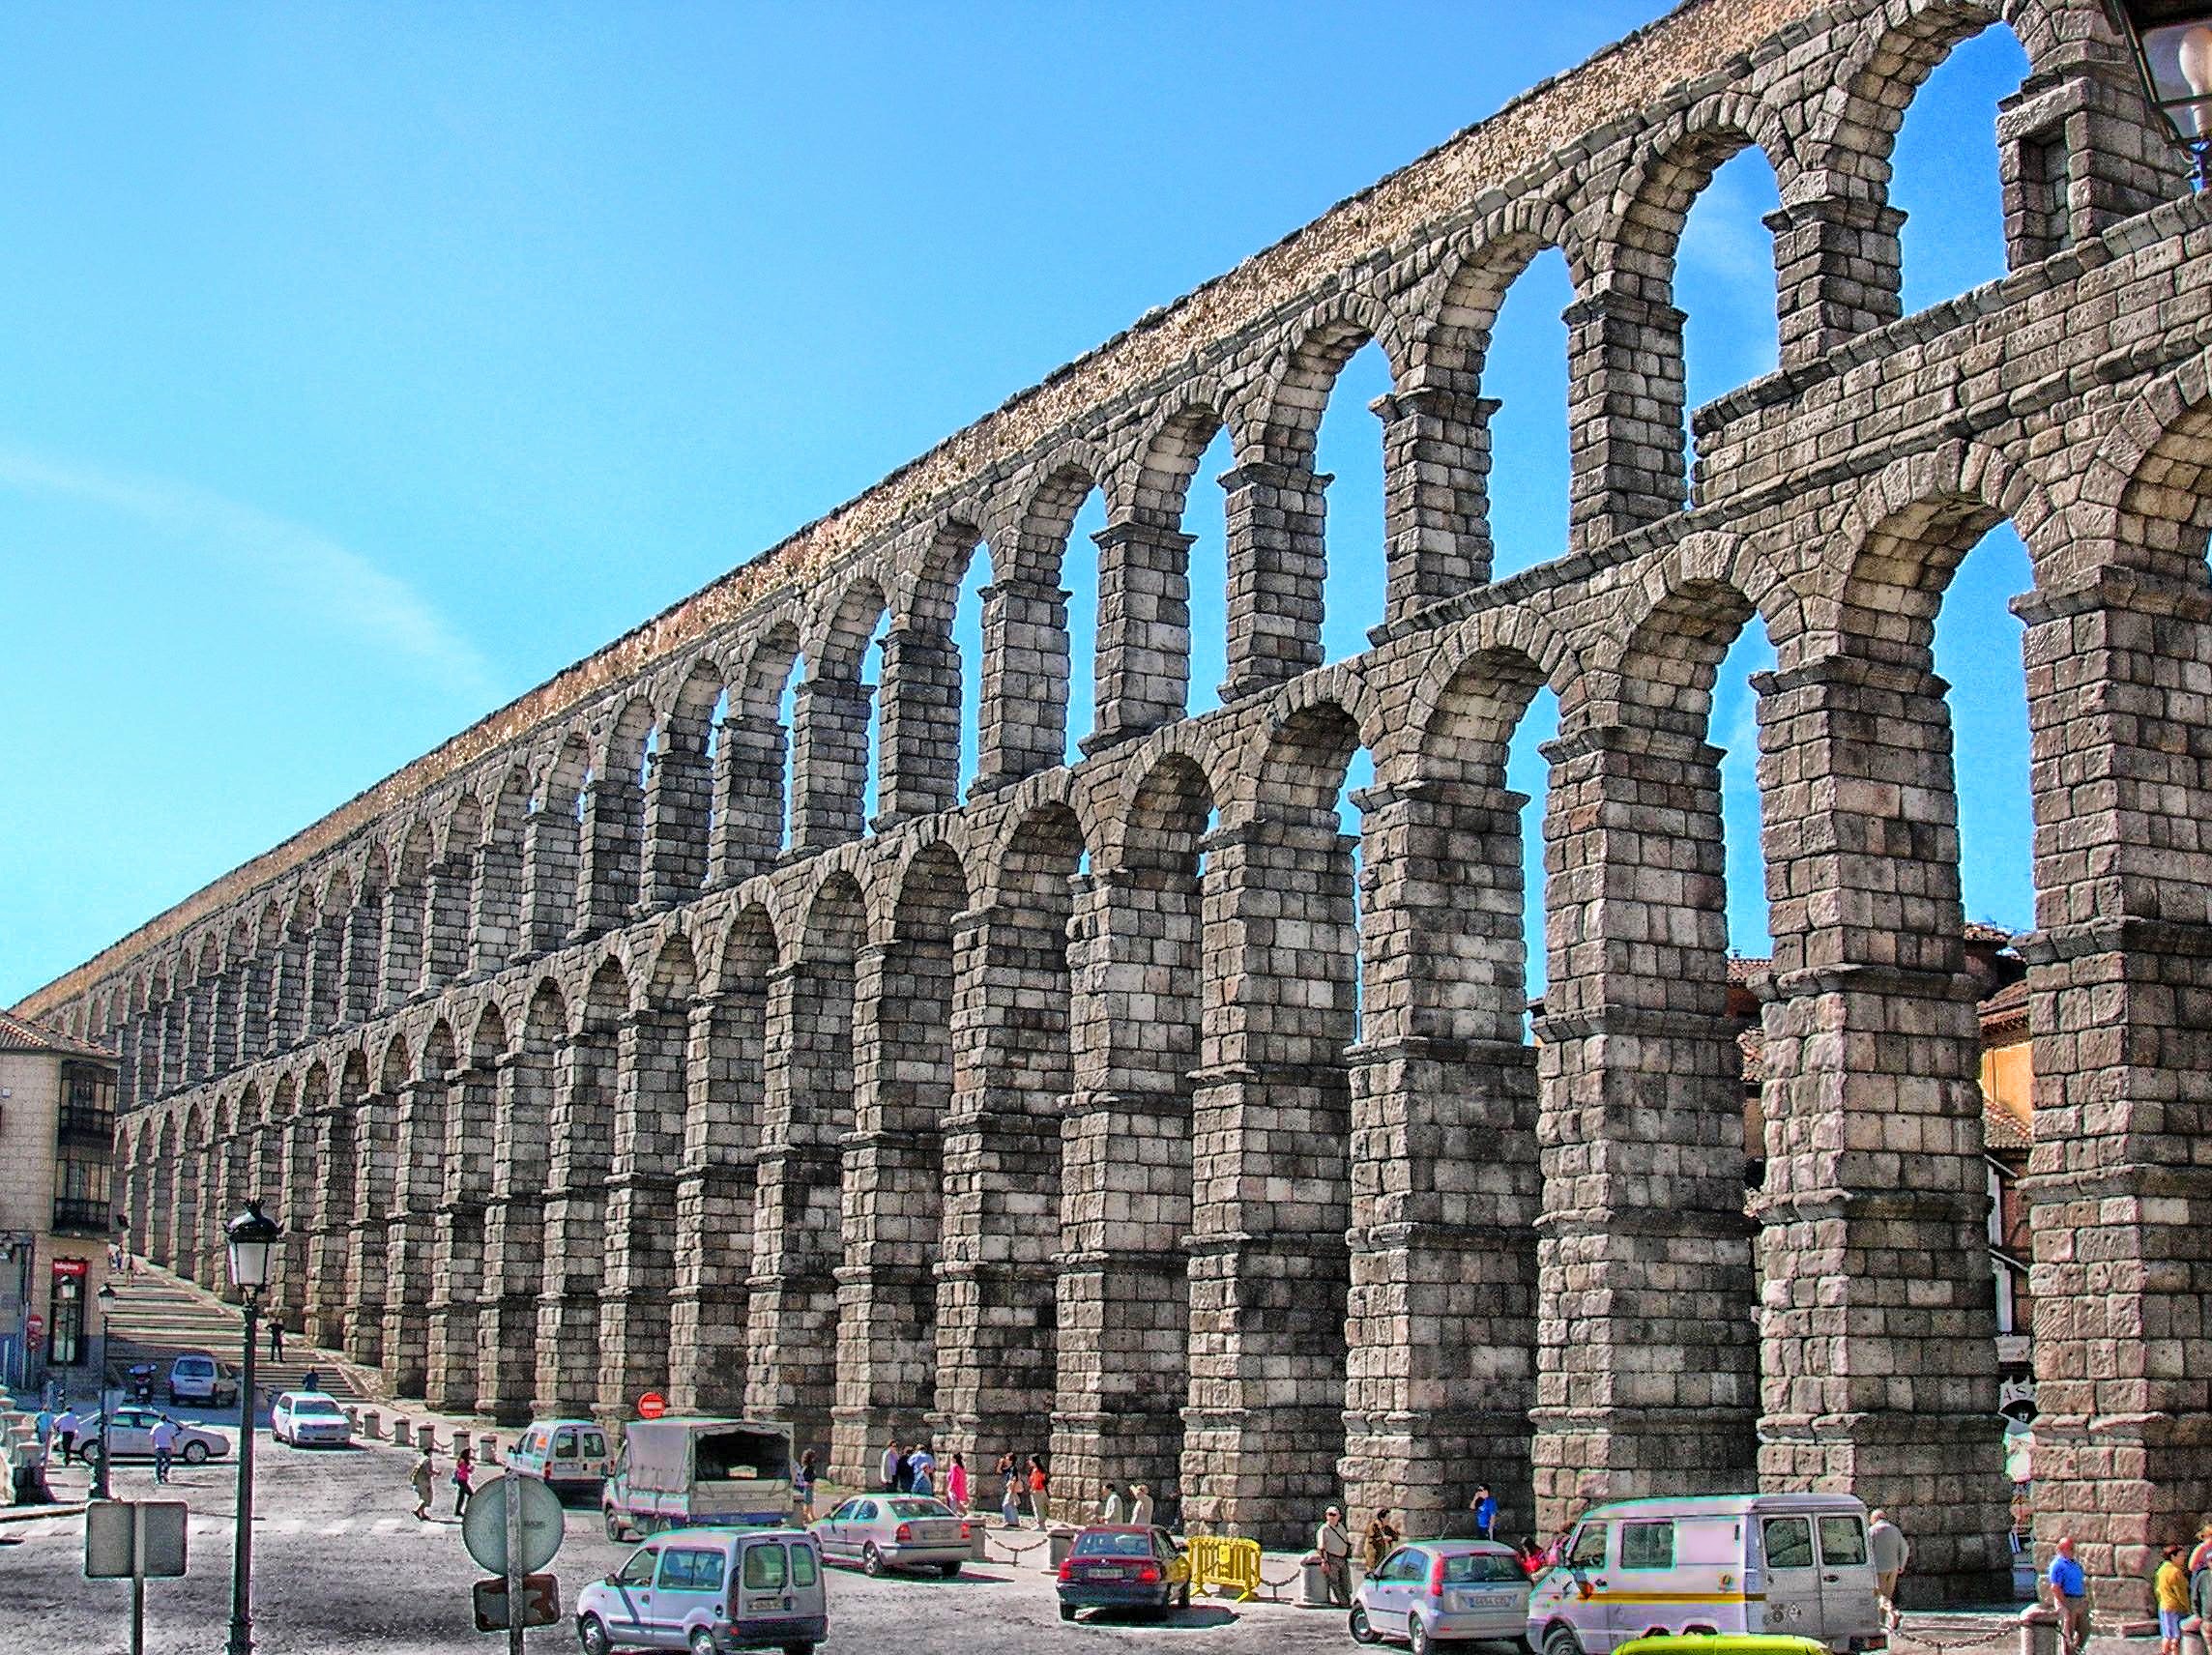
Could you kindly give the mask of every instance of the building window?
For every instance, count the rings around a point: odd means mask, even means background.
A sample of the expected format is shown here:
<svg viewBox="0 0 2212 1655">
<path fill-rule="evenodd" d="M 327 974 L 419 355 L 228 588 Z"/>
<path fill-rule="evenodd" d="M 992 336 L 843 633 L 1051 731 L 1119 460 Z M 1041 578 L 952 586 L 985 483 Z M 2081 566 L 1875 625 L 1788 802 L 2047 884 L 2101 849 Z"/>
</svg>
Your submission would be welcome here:
<svg viewBox="0 0 2212 1655">
<path fill-rule="evenodd" d="M 84 1336 L 84 1300 L 89 1269 L 87 1262 L 80 1259 L 56 1259 L 53 1263 L 48 1321 L 48 1367 L 74 1367 L 87 1360 Z"/>
<path fill-rule="evenodd" d="M 100 1064 L 69 1062 L 62 1065 L 62 1101 L 56 1127 L 57 1159 L 52 1227 L 57 1234 L 105 1235 L 111 1231 L 111 1162 L 116 1089 L 115 1070 Z"/>
</svg>

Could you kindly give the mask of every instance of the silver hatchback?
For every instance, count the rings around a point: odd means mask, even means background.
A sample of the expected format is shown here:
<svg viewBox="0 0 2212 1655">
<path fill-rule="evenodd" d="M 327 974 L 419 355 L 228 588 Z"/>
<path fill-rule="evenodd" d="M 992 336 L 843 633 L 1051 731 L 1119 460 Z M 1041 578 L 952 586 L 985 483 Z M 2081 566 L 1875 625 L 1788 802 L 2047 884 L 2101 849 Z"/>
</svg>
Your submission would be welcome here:
<svg viewBox="0 0 2212 1655">
<path fill-rule="evenodd" d="M 880 1494 L 848 1499 L 812 1526 L 825 1559 L 858 1564 L 872 1577 L 889 1569 L 928 1569 L 952 1579 L 971 1555 L 970 1524 L 938 1499 L 921 1495 Z"/>
<path fill-rule="evenodd" d="M 1518 1556 L 1510 1547 L 1487 1540 L 1444 1539 L 1404 1544 L 1389 1553 L 1357 1589 L 1350 1618 L 1350 1633 L 1356 1642 L 1372 1643 L 1382 1638 L 1406 1640 L 1417 1655 L 1441 1641 L 1497 1640 L 1518 1642 L 1525 1633 L 1530 1583 Z"/>
</svg>

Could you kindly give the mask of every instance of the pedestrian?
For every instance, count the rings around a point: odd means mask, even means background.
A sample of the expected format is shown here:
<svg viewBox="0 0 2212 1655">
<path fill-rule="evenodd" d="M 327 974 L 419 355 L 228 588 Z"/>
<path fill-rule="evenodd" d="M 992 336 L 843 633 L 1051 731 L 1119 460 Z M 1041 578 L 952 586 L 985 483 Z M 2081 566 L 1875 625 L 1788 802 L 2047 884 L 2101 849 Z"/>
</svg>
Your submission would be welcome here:
<svg viewBox="0 0 2212 1655">
<path fill-rule="evenodd" d="M 1498 1503 L 1487 1485 L 1477 1485 L 1469 1509 L 1473 1513 L 1478 1535 L 1485 1539 L 1493 1538 L 1498 1513 Z"/>
<path fill-rule="evenodd" d="M 2199 1524 L 2197 1543 L 2189 1556 L 2186 1567 L 2193 1580 L 2199 1573 L 2212 1566 L 2212 1518 L 2207 1518 Z"/>
<path fill-rule="evenodd" d="M 1350 1572 L 1351 1543 L 1339 1508 L 1329 1507 L 1317 1532 L 1315 1551 L 1322 1562 L 1331 1602 L 1336 1608 L 1350 1608 L 1351 1584 Z"/>
<path fill-rule="evenodd" d="M 1109 1480 L 1104 1485 L 1104 1495 L 1099 1508 L 1098 1522 L 1104 1525 L 1119 1526 L 1122 1524 L 1125 1513 L 1122 1495 L 1115 1481 Z"/>
<path fill-rule="evenodd" d="M 282 1362 L 283 1356 L 284 1328 L 280 1319 L 273 1316 L 269 1321 L 268 1342 L 270 1360 Z"/>
<path fill-rule="evenodd" d="M 2061 1615 L 2060 1643 L 2065 1655 L 2083 1655 L 2089 1635 L 2091 1608 L 2084 1572 L 2075 1556 L 2075 1542 L 2071 1534 L 2060 1538 L 2047 1576 L 2054 1602 Z"/>
<path fill-rule="evenodd" d="M 434 1457 L 435 1449 L 428 1443 L 426 1431 L 423 1445 L 411 1472 L 411 1482 L 418 1498 L 413 1516 L 422 1521 L 429 1521 L 431 1517 L 429 1508 L 433 1494 L 435 1473 Z"/>
<path fill-rule="evenodd" d="M 800 1508 L 802 1521 L 810 1524 L 815 1519 L 815 1491 L 819 1476 L 816 1451 L 810 1448 L 802 1452 L 795 1479 L 795 1489 Z"/>
<path fill-rule="evenodd" d="M 1129 1522 L 1135 1526 L 1150 1527 L 1153 1522 L 1154 1503 L 1148 1485 L 1131 1484 L 1132 1498 Z"/>
<path fill-rule="evenodd" d="M 1390 1508 L 1378 1508 L 1362 1535 L 1362 1560 L 1363 1574 L 1370 1578 L 1402 1538 L 1401 1532 L 1390 1521 Z"/>
<path fill-rule="evenodd" d="M 2178 1543 L 2169 1543 L 2163 1550 L 2163 1559 L 2154 1577 L 2154 1594 L 2160 1622 L 2161 1655 L 2179 1655 L 2183 1618 L 2191 1611 L 2191 1593 L 2188 1578 L 2181 1560 L 2185 1549 Z"/>
<path fill-rule="evenodd" d="M 912 1494 L 934 1498 L 936 1465 L 934 1456 L 925 1442 L 917 1442 L 909 1458 L 906 1487 Z"/>
<path fill-rule="evenodd" d="M 1871 1560 L 1876 1571 L 1877 1599 L 1883 1617 L 1885 1630 L 1895 1636 L 1902 1625 L 1896 1602 L 1900 1579 L 1909 1560 L 1909 1545 L 1899 1526 L 1879 1508 L 1870 1516 L 1869 1545 Z"/>
<path fill-rule="evenodd" d="M 1032 1454 L 1027 1457 L 1027 1472 L 1026 1477 L 1032 1512 L 1040 1529 L 1046 1528 L 1049 1522 L 1049 1508 L 1048 1503 L 1049 1478 L 1037 1455 Z"/>
<path fill-rule="evenodd" d="M 1001 1512 L 1005 1525 L 1009 1527 L 1019 1527 L 1019 1505 L 1020 1474 L 1011 1454 L 1002 1454 L 998 1463 L 997 1469 L 1002 1478 L 1003 1486 Z"/>
<path fill-rule="evenodd" d="M 72 1462 L 75 1440 L 83 1423 L 73 1407 L 65 1396 L 63 1411 L 53 1422 L 53 1437 L 59 1444 L 62 1463 L 66 1466 Z"/>
<path fill-rule="evenodd" d="M 2212 1629 L 2212 1566 L 2193 1566 L 2189 1575 L 2189 1587 L 2193 1612 L 2205 1628 Z M 2208 1554 L 2208 1548 L 2212 1548 L 2212 1524 L 2206 1524 L 2204 1534 L 2192 1557 L 2193 1564 L 2197 1556 Z"/>
<path fill-rule="evenodd" d="M 471 1495 L 474 1466 L 472 1451 L 463 1445 L 457 1451 L 451 1476 L 455 1491 L 454 1516 L 458 1519 L 464 1515 Z"/>
<path fill-rule="evenodd" d="M 952 1456 L 946 1483 L 948 1501 L 954 1511 L 964 1516 L 968 1514 L 971 1493 L 968 1473 L 962 1453 L 955 1451 Z"/>
<path fill-rule="evenodd" d="M 178 1434 L 177 1425 L 168 1415 L 162 1415 L 149 1434 L 154 1459 L 156 1484 L 167 1484 Z"/>
<path fill-rule="evenodd" d="M 880 1461 L 880 1482 L 884 1493 L 896 1493 L 902 1486 L 902 1467 L 905 1457 L 902 1446 L 894 1437 L 888 1441 Z"/>
</svg>

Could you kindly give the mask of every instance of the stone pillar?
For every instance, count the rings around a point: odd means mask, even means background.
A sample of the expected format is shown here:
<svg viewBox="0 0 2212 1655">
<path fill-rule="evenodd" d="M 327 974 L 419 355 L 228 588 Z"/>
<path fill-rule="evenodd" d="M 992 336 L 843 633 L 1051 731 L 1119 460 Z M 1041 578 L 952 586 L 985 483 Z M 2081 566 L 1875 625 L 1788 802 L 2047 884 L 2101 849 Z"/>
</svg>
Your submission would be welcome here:
<svg viewBox="0 0 2212 1655">
<path fill-rule="evenodd" d="M 896 1428 L 903 1441 L 911 1439 L 936 1403 L 935 1262 L 941 1231 L 942 1180 L 936 1132 L 952 1091 L 949 1004 L 952 973 L 949 941 L 902 939 L 890 945 L 865 947 L 857 956 L 854 1043 L 856 1130 L 843 1141 L 843 1265 L 836 1271 L 838 1306 L 836 1369 L 830 1476 L 844 1486 L 866 1486 L 887 1437 Z"/>
<path fill-rule="evenodd" d="M 1472 1483 L 1487 1481 L 1514 1529 L 1538 1531 L 1529 1464 L 1529 1412 L 1535 1401 L 1537 1165 L 1535 1051 L 1523 1037 L 1526 985 L 1520 813 L 1527 797 L 1497 787 L 1440 781 L 1360 794 L 1368 889 L 1362 1038 L 1352 1050 L 1352 1209 L 1344 1477 L 1351 1513 L 1389 1505 L 1408 1533 L 1441 1534 L 1463 1523 Z"/>
<path fill-rule="evenodd" d="M 1063 763 L 1069 681 L 1066 593 L 1036 575 L 1016 573 L 982 590 L 983 671 L 981 689 L 982 722 L 975 794 Z"/>
<path fill-rule="evenodd" d="M 686 1102 L 685 1063 L 690 1028 L 686 1007 L 636 1009 L 624 1019 L 618 1039 L 616 1125 L 612 1170 L 607 1188 L 606 1261 L 600 1302 L 597 1411 L 603 1417 L 626 1417 L 646 1391 L 664 1391 L 669 1383 L 671 1295 L 674 1287 L 675 1188 Z"/>
<path fill-rule="evenodd" d="M 534 1043 L 542 1031 L 527 1027 L 521 1049 L 499 1071 L 489 1201 L 483 1214 L 483 1274 L 478 1296 L 477 1410 L 506 1425 L 528 1421 L 538 1375 L 538 1289 L 545 1263 L 544 1204 L 551 1155 L 551 1102 L 556 1085 L 554 1050 Z"/>
<path fill-rule="evenodd" d="M 422 972 L 422 924 L 425 907 L 423 886 L 394 884 L 384 895 L 382 921 L 382 984 L 380 1005 L 390 1007 L 402 1003 L 420 989 Z M 271 1051 L 282 1049 L 272 1033 Z"/>
<path fill-rule="evenodd" d="M 648 908 L 659 909 L 689 900 L 701 892 L 707 878 L 710 819 L 714 775 L 704 753 L 696 746 L 668 742 L 652 755 L 650 788 L 645 804 L 645 846 L 644 901 Z"/>
<path fill-rule="evenodd" d="M 1385 394 L 1370 405 L 1384 425 L 1385 624 L 1398 624 L 1430 605 L 1489 581 L 1495 547 L 1488 523 L 1488 480 L 1492 460 L 1490 421 L 1501 404 L 1495 398 L 1473 397 L 1443 386 L 1422 385 Z"/>
<path fill-rule="evenodd" d="M 212 982 L 204 977 L 191 982 L 179 996 L 183 1011 L 181 1045 L 181 1082 L 186 1085 L 204 1080 L 212 1073 Z"/>
<path fill-rule="evenodd" d="M 1331 478 L 1312 471 L 1310 456 L 1292 462 L 1271 458 L 1244 460 L 1223 475 L 1229 570 L 1227 680 L 1220 691 L 1224 704 L 1262 691 L 1323 663 L 1321 632 L 1326 557 L 1324 494 Z"/>
<path fill-rule="evenodd" d="M 170 1219 L 170 1268 L 188 1280 L 198 1280 L 200 1248 L 197 1170 L 192 1144 L 180 1143 L 176 1156 L 161 1174 L 171 1181 Z"/>
<path fill-rule="evenodd" d="M 280 1321 L 288 1332 L 299 1336 L 306 1331 L 308 1309 L 308 1281 L 314 1191 L 321 1177 L 314 1160 L 316 1120 L 320 1111 L 302 1104 L 282 1125 L 282 1178 L 272 1213 L 283 1227 L 284 1235 L 277 1244 L 278 1258 L 266 1302 L 269 1319 Z"/>
<path fill-rule="evenodd" d="M 522 939 L 515 952 L 518 959 L 561 948 L 577 924 L 578 915 L 579 822 L 572 813 L 548 806 L 532 811 L 525 823 L 523 856 Z"/>
<path fill-rule="evenodd" d="M 369 1022 L 377 1007 L 381 981 L 383 915 L 381 900 L 364 897 L 347 915 L 342 965 L 343 982 L 339 1022 L 345 1026 Z M 242 1050 L 249 1054 L 259 1050 L 260 1042 L 254 1038 L 253 1020 L 255 1003 L 265 1002 L 266 982 L 255 985 L 260 967 L 249 964 L 244 994 Z"/>
<path fill-rule="evenodd" d="M 580 909 L 571 938 L 581 940 L 624 925 L 639 903 L 644 795 L 634 777 L 597 776 L 585 786 L 585 812 L 581 826 Z"/>
<path fill-rule="evenodd" d="M 1950 732 L 1941 681 L 1921 670 L 1833 656 L 1758 679 L 1765 844 L 1775 944 L 1773 998 L 1764 1017 L 1766 1182 L 1761 1199 L 1761 1485 L 1768 1489 L 1839 1488 L 1890 1511 L 1913 1540 L 1909 1593 L 1920 1600 L 1990 1601 L 2009 1578 L 2007 1485 L 2003 1478 L 1988 1242 L 1975 982 L 1965 972 Z"/>
<path fill-rule="evenodd" d="M 495 975 L 524 944 L 522 919 L 525 910 L 525 873 L 523 845 L 494 823 L 477 856 L 477 874 L 472 892 L 472 908 L 468 921 L 470 976 Z"/>
<path fill-rule="evenodd" d="M 1548 985 L 1538 1026 L 1543 1212 L 1539 1221 L 1537 1397 L 1533 1449 L 1537 1532 L 1551 1532 L 1592 1501 L 1671 1494 L 1737 1492 L 1753 1486 L 1758 1373 L 1740 1056 L 1728 1013 L 1726 886 L 1717 749 L 1675 732 L 1618 725 L 1581 730 L 1544 747 L 1552 766 L 1546 828 Z"/>
<path fill-rule="evenodd" d="M 598 1369 L 598 1300 L 606 1244 L 606 1183 L 611 1172 L 617 1033 L 610 1029 L 589 1029 L 566 1041 L 556 1057 L 551 1169 L 547 1187 L 537 1342 L 538 1372 L 532 1411 L 538 1417 L 585 1413 L 596 1404 Z"/>
<path fill-rule="evenodd" d="M 478 1410 L 477 1383 L 480 1345 L 480 1308 L 483 1297 L 487 1209 L 494 1171 L 499 1095 L 509 1088 L 509 1055 L 475 1054 L 449 1091 L 442 1181 L 431 1225 L 431 1273 L 428 1297 L 428 1356 L 425 1395 L 430 1406 L 448 1412 L 470 1413 Z"/>
<path fill-rule="evenodd" d="M 1184 1517 L 1280 1546 L 1309 1539 L 1314 1512 L 1336 1499 L 1346 1385 L 1349 1092 L 1344 1054 L 1354 1032 L 1356 928 L 1350 845 L 1330 813 L 1302 820 L 1257 820 L 1208 837 L 1208 930 L 1218 941 L 1220 1003 L 1208 1003 L 1207 1066 L 1196 1072 L 1190 1329 L 1191 1373 L 1181 1473 Z"/>
<path fill-rule="evenodd" d="M 1587 550 L 1682 508 L 1685 500 L 1683 312 L 1670 305 L 1609 288 L 1580 299 L 1562 314 L 1569 331 L 1569 412 L 1572 474 L 1570 483 L 1570 551 Z"/>
<path fill-rule="evenodd" d="M 853 988 L 849 966 L 804 960 L 769 973 L 766 1116 L 757 1174 L 751 1273 L 748 1279 L 747 1412 L 791 1421 L 799 1447 L 826 1448 L 830 1439 L 837 1314 L 835 1271 L 841 1261 L 839 1142 L 851 1110 Z"/>
<path fill-rule="evenodd" d="M 682 1161 L 676 1180 L 674 1282 L 670 1318 L 670 1405 L 678 1412 L 738 1413 L 745 1408 L 747 1302 L 755 1199 L 754 1176 L 764 1104 L 766 992 L 750 986 L 697 1002 L 693 1009 Z"/>
<path fill-rule="evenodd" d="M 714 810 L 710 846 L 711 884 L 718 886 L 735 884 L 770 869 L 779 856 L 785 837 L 785 767 L 787 733 L 773 716 L 747 713 L 731 715 L 721 723 L 716 756 L 714 784 L 718 807 Z"/>
<path fill-rule="evenodd" d="M 350 1321 L 358 1321 L 350 1273 L 357 1177 L 355 1111 L 352 1102 L 340 1095 L 311 1118 L 316 1175 L 310 1196 L 311 1229 L 305 1331 L 310 1342 L 328 1349 L 343 1349 Z"/>
<path fill-rule="evenodd" d="M 2186 164 L 2145 108 L 2133 67 L 2123 61 L 2095 61 L 2088 42 L 2065 49 L 2070 63 L 2046 63 L 2016 94 L 2000 102 L 1997 129 L 2008 265 L 2016 270 L 2090 240 L 2120 221 L 2187 191 Z"/>
<path fill-rule="evenodd" d="M 1779 364 L 1785 368 L 1806 365 L 1851 338 L 1885 325 L 1902 315 L 1900 231 L 1906 215 L 1876 198 L 1822 196 L 1787 204 L 1761 219 L 1774 238 L 1779 298 Z"/>
<path fill-rule="evenodd" d="M 327 1033 L 342 1022 L 344 1014 L 344 962 L 345 931 L 350 915 L 343 912 L 320 916 L 309 942 L 306 1030 L 309 1036 Z"/>
<path fill-rule="evenodd" d="M 1098 602 L 1099 629 L 1094 665 L 1094 731 L 1081 742 L 1085 752 L 1094 752 L 1181 718 L 1187 706 L 1190 653 L 1189 552 L 1195 538 L 1169 524 L 1130 521 L 1113 525 L 1092 537 L 1099 550 Z"/>
<path fill-rule="evenodd" d="M 2198 583 L 2115 570 L 2045 586 L 2013 605 L 2024 622 L 2035 791 L 2038 930 L 2028 944 L 2036 1138 L 2026 1189 L 2033 1204 L 2037 1555 L 2045 1565 L 2059 1535 L 2075 1535 L 2101 1611 L 2123 1617 L 2149 1612 L 2145 1582 L 2165 1540 L 2187 1538 L 2212 1501 L 2212 1204 L 2200 1149 L 2212 1128 L 2212 884 L 2202 826 L 2212 815 L 2200 755 L 2212 710 L 2203 687 L 2212 665 L 2212 604 Z"/>
<path fill-rule="evenodd" d="M 882 645 L 879 780 L 877 828 L 955 808 L 958 802 L 961 671 L 960 657 L 948 635 L 910 626 L 888 631 Z"/>
<path fill-rule="evenodd" d="M 354 1131 L 358 1169 L 350 1236 L 351 1252 L 348 1274 L 353 1290 L 343 1352 L 349 1359 L 364 1365 L 382 1365 L 385 1351 L 384 1329 L 389 1292 L 387 1258 L 394 1198 L 394 1169 L 397 1150 L 399 1097 L 378 1089 L 364 1096 Z"/>
<path fill-rule="evenodd" d="M 952 1045 L 962 1058 L 943 1126 L 944 1233 L 938 1270 L 938 1414 L 932 1419 L 941 1453 L 963 1451 L 974 1467 L 1002 1446 L 1048 1442 L 1055 1392 L 1058 1333 L 1055 1287 L 1061 1241 L 1059 1112 L 1069 1088 L 1066 985 L 1055 957 L 1064 948 L 1064 921 L 1004 904 L 960 915 L 954 944 L 957 986 L 952 1015 Z"/>
<path fill-rule="evenodd" d="M 448 1078 L 441 1074 L 406 1083 L 400 1094 L 397 1123 L 397 1149 L 393 1210 L 387 1232 L 387 1267 L 382 1344 L 384 1370 L 396 1396 L 423 1397 L 429 1367 L 429 1316 L 435 1212 L 443 1198 Z"/>
<path fill-rule="evenodd" d="M 426 930 L 422 989 L 434 992 L 467 973 L 470 962 L 469 921 L 474 906 L 476 860 L 475 853 L 462 850 L 431 869 L 428 901 L 425 911 Z"/>
<path fill-rule="evenodd" d="M 1051 1445 L 1054 1478 L 1071 1493 L 1085 1498 L 1107 1479 L 1145 1482 L 1168 1516 L 1179 1508 L 1183 1403 L 1188 1395 L 1189 1294 L 1184 1242 L 1191 1226 L 1191 1073 L 1197 1068 L 1202 958 L 1200 895 L 1194 870 L 1181 866 L 1145 865 L 1098 871 L 1078 884 L 1070 951 L 1073 1087 L 1062 1128 L 1062 1249 L 1055 1296 L 1064 1346 L 1058 1368 Z"/>
<path fill-rule="evenodd" d="M 868 762 L 868 730 L 874 688 L 857 680 L 827 679 L 817 676 L 803 683 L 794 704 L 797 735 L 794 769 L 796 803 L 791 820 L 791 841 L 794 854 L 820 850 L 859 837 L 862 827 L 862 803 Z"/>
</svg>

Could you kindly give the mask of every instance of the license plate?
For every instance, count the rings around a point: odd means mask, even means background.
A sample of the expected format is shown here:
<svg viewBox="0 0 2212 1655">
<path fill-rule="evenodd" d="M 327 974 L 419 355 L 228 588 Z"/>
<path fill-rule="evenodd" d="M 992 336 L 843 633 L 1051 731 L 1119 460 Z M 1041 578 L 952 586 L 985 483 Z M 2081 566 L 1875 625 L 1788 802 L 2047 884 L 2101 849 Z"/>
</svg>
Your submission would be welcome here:
<svg viewBox="0 0 2212 1655">
<path fill-rule="evenodd" d="M 1095 1568 L 1090 1571 L 1091 1578 L 1097 1580 L 1122 1580 L 1127 1578 L 1127 1572 L 1120 1568 Z"/>
</svg>

